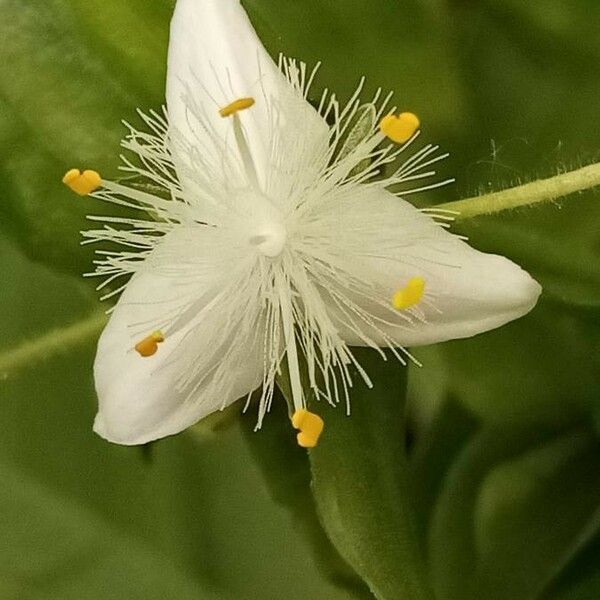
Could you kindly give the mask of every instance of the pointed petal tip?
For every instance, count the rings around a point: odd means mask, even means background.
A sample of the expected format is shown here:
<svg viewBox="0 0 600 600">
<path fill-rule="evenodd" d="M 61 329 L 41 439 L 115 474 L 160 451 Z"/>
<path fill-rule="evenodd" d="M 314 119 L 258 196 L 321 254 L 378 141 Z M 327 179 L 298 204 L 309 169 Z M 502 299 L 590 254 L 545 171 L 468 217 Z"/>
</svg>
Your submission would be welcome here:
<svg viewBox="0 0 600 600">
<path fill-rule="evenodd" d="M 374 288 L 386 291 L 378 301 L 370 299 L 367 294 L 349 293 L 349 300 L 359 306 L 363 312 L 380 319 L 381 326 L 357 322 L 356 318 L 340 308 L 335 301 L 328 302 L 328 308 L 341 336 L 351 346 L 369 345 L 366 340 L 384 347 L 392 340 L 397 346 L 406 347 L 426 345 L 475 336 L 502 326 L 525 315 L 535 307 L 542 291 L 540 284 L 518 265 L 503 256 L 481 252 L 471 247 L 464 241 L 440 228 L 436 223 L 413 206 L 386 191 L 371 190 L 352 196 L 340 196 L 337 204 L 330 203 L 320 217 L 324 228 L 333 231 L 363 227 L 361 220 L 384 231 L 391 223 L 395 230 L 389 232 L 390 239 L 398 238 L 386 257 L 376 246 L 378 237 L 373 235 L 373 246 L 365 247 L 363 258 L 345 266 L 357 281 L 371 281 Z M 424 279 L 425 301 L 417 305 L 424 318 L 407 323 L 402 309 L 391 315 L 393 295 L 410 280 L 418 277 Z M 349 238 L 347 256 L 358 256 L 353 239 Z M 399 228 L 400 223 L 410 224 L 411 229 Z M 348 294 L 348 290 L 340 289 L 339 294 Z"/>
<path fill-rule="evenodd" d="M 519 318 L 530 312 L 536 305 L 542 292 L 542 286 L 524 269 L 506 257 L 480 253 L 480 257 L 487 261 L 488 271 L 496 271 L 493 280 L 498 289 L 493 290 L 492 286 L 488 286 L 487 294 L 493 294 L 488 299 L 493 306 L 495 304 L 499 315 L 504 314 L 506 318 L 506 323 Z M 481 274 L 486 273 L 482 270 Z"/>
<path fill-rule="evenodd" d="M 164 427 L 159 424 L 154 427 L 139 427 L 125 419 L 107 418 L 101 408 L 96 415 L 93 426 L 93 431 L 102 438 L 111 443 L 124 446 L 135 446 L 142 445 L 168 437 L 176 435 L 193 425 L 199 419 L 195 419 L 188 423 L 178 423 L 174 425 Z"/>
<path fill-rule="evenodd" d="M 99 340 L 94 365 L 94 381 L 99 404 L 93 431 L 108 441 L 123 445 L 138 445 L 179 433 L 210 414 L 219 410 L 246 396 L 262 384 L 264 363 L 261 345 L 256 343 L 256 330 L 250 327 L 242 331 L 238 326 L 239 305 L 235 302 L 226 306 L 212 301 L 222 290 L 223 278 L 218 267 L 213 271 L 205 269 L 200 279 L 194 266 L 188 278 L 182 270 L 182 280 L 174 287 L 172 274 L 162 272 L 160 265 L 172 263 L 176 255 L 183 263 L 194 264 L 188 252 L 202 254 L 215 246 L 223 247 L 220 230 L 206 228 L 202 235 L 194 232 L 194 246 L 190 247 L 190 239 L 184 228 L 164 237 L 153 253 L 148 267 L 134 274 L 120 298 Z M 134 344 L 153 327 L 139 331 L 140 326 L 164 322 L 165 314 L 180 314 L 191 307 L 180 300 L 191 296 L 198 299 L 193 305 L 193 315 L 201 314 L 203 318 L 187 317 L 167 335 L 154 331 L 163 341 L 158 352 L 147 358 L 134 351 Z M 198 377 L 181 385 L 182 375 L 192 368 L 197 369 Z M 260 311 L 260 303 L 247 300 L 245 309 L 255 315 Z M 243 255 L 234 253 L 227 259 L 233 264 Z M 232 339 L 236 340 L 235 351 L 228 352 Z M 190 335 L 196 331 L 203 331 L 203 335 Z"/>
<path fill-rule="evenodd" d="M 101 413 L 98 413 L 95 418 L 93 426 L 93 431 L 102 438 L 107 441 L 114 444 L 126 446 L 131 446 L 142 445 L 156 440 L 157 436 L 147 435 L 131 435 L 131 432 L 128 432 L 116 430 L 110 430 L 106 425 Z"/>
<path fill-rule="evenodd" d="M 532 277 L 526 271 L 521 269 L 522 273 L 522 283 L 514 288 L 516 305 L 520 307 L 523 315 L 531 311 L 536 305 L 542 293 L 543 289 L 541 285 Z"/>
</svg>

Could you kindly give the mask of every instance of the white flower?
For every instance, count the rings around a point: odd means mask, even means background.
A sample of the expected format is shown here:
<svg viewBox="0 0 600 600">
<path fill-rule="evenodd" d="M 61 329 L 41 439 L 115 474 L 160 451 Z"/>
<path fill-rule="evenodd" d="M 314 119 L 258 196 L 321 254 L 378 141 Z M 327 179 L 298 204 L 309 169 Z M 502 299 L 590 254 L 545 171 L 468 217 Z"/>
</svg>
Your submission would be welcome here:
<svg viewBox="0 0 600 600">
<path fill-rule="evenodd" d="M 541 287 L 524 271 L 503 257 L 478 252 L 446 230 L 447 215 L 418 209 L 388 190 L 433 175 L 430 166 L 442 158 L 430 144 L 411 154 L 419 122 L 410 112 L 397 117 L 387 97 L 360 103 L 360 87 L 344 108 L 326 92 L 315 110 L 306 99 L 313 76 L 302 63 L 282 58 L 278 67 L 265 52 L 238 0 L 179 0 L 172 22 L 167 85 L 167 112 L 142 115 L 151 133 L 131 130 L 123 146 L 139 156 L 139 163 L 126 162 L 124 169 L 134 176 L 129 185 L 104 181 L 95 197 L 144 212 L 139 218 L 95 218 L 106 223 L 103 229 L 84 233 L 88 240 L 122 244 L 123 251 L 102 251 L 96 274 L 107 276 L 100 288 L 130 274 L 130 281 L 106 295 L 123 292 L 99 341 L 94 374 L 100 404 L 94 430 L 108 440 L 123 444 L 140 444 L 178 432 L 262 386 L 258 425 L 269 408 L 276 376 L 286 355 L 298 429 L 308 423 L 303 446 L 315 445 L 320 420 L 307 412 L 300 379 L 299 356 L 306 362 L 310 384 L 328 403 L 348 403 L 352 371 L 370 382 L 353 357 L 351 345 L 391 349 L 402 363 L 410 356 L 404 347 L 466 337 L 500 326 L 527 313 L 536 303 Z M 95 174 L 71 172 L 65 181 L 82 194 L 92 189 Z M 445 183 L 440 182 L 401 192 L 402 196 Z M 381 178 L 384 164 L 390 175 Z"/>
</svg>

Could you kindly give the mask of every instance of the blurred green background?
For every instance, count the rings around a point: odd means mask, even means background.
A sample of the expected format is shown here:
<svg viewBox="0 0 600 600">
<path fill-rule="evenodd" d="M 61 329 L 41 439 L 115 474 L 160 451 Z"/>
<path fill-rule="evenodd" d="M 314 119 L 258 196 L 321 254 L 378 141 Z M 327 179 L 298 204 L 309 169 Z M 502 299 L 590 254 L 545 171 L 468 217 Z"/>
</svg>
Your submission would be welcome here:
<svg viewBox="0 0 600 600">
<path fill-rule="evenodd" d="M 306 456 L 293 445 L 283 408 L 276 410 L 261 433 L 253 434 L 255 414 L 229 415 L 216 426 L 205 426 L 142 449 L 112 446 L 91 433 L 95 402 L 91 372 L 95 340 L 54 350 L 46 357 L 14 369 L 10 361 L 18 344 L 83 320 L 102 310 L 92 286 L 79 275 L 91 266 L 91 251 L 79 248 L 79 231 L 87 227 L 84 215 L 110 209 L 73 196 L 59 183 L 63 173 L 73 166 L 95 167 L 108 178 L 116 177 L 123 118 L 136 122 L 135 108 L 158 108 L 163 102 L 168 25 L 173 2 L 166 0 L 0 0 L 0 289 L 4 317 L 0 329 L 0 599 L 175 599 L 202 598 L 317 599 L 370 598 L 370 593 L 332 547 L 317 519 Z M 600 597 L 600 281 L 600 205 L 597 193 L 589 192 L 553 204 L 463 223 L 460 229 L 480 249 L 505 254 L 531 272 L 545 287 L 540 304 L 527 318 L 477 338 L 417 350 L 425 368 L 409 372 L 410 494 L 431 584 L 440 600 L 594 599 Z M 600 159 L 600 4 L 593 0 L 248 0 L 244 3 L 268 50 L 323 64 L 317 84 L 347 97 L 364 73 L 369 87 L 395 90 L 397 104 L 422 116 L 424 138 L 452 152 L 440 171 L 458 183 L 417 201 L 424 205 L 456 199 L 572 169 Z M 375 549 L 363 559 L 378 561 Z"/>
</svg>

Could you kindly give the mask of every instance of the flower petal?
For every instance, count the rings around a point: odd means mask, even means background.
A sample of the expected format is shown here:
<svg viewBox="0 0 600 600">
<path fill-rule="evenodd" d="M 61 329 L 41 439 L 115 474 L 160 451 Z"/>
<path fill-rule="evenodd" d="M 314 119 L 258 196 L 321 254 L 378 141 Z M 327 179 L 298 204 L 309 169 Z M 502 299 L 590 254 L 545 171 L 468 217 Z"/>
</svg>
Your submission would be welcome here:
<svg viewBox="0 0 600 600">
<path fill-rule="evenodd" d="M 167 79 L 167 106 L 171 125 L 207 163 L 219 167 L 216 172 L 223 171 L 224 158 L 236 152 L 230 119 L 219 116 L 219 110 L 237 99 L 249 97 L 256 99 L 255 105 L 239 114 L 260 183 L 264 187 L 267 182 L 268 170 L 277 134 L 286 123 L 302 123 L 303 131 L 309 131 L 321 138 L 328 135 L 328 128 L 324 121 L 303 97 L 301 90 L 295 89 L 282 74 L 259 40 L 239 0 L 178 0 L 171 25 Z M 184 169 L 189 179 L 193 179 L 193 168 Z M 185 163 L 186 157 L 179 156 L 178 163 Z M 296 144 L 289 147 L 295 151 Z"/>
<path fill-rule="evenodd" d="M 198 228 L 199 232 L 177 231 L 168 235 L 145 261 L 143 270 L 134 275 L 120 299 L 99 341 L 94 370 L 99 409 L 94 426 L 96 432 L 109 441 L 127 445 L 141 444 L 179 432 L 211 413 L 223 408 L 257 388 L 262 383 L 263 357 L 260 343 L 259 308 L 248 289 L 240 291 L 244 284 L 230 272 L 229 282 L 218 274 L 222 266 L 213 257 L 214 269 L 196 259 L 199 254 L 198 238 L 204 238 L 203 248 L 218 247 L 220 232 L 211 228 Z M 154 330 L 161 329 L 168 319 L 171 329 L 165 329 L 165 339 L 153 356 L 143 358 L 134 349 L 134 345 Z M 180 269 L 172 260 L 178 254 Z M 182 248 L 189 248 L 189 255 L 182 255 Z"/>
<path fill-rule="evenodd" d="M 480 252 L 444 229 L 430 217 L 403 200 L 384 190 L 365 188 L 342 194 L 320 207 L 318 217 L 311 217 L 323 233 L 330 231 L 330 248 L 336 248 L 337 256 L 331 259 L 339 276 L 323 281 L 324 294 L 332 316 L 342 336 L 349 345 L 386 345 L 386 340 L 403 347 L 430 344 L 457 338 L 465 338 L 500 326 L 524 315 L 534 307 L 541 292 L 541 286 L 518 266 L 504 257 Z M 419 305 L 398 312 L 391 304 L 392 295 L 416 276 L 425 279 L 425 295 Z"/>
</svg>

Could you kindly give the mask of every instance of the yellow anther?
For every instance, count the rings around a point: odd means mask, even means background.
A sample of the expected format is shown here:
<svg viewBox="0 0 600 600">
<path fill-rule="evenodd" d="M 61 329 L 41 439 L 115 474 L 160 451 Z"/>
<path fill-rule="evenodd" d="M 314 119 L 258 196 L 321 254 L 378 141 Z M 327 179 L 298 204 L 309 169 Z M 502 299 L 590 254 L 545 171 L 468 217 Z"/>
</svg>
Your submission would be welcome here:
<svg viewBox="0 0 600 600">
<path fill-rule="evenodd" d="M 241 98 L 234 101 L 228 105 L 224 107 L 219 110 L 219 114 L 224 118 L 233 115 L 238 112 L 249 108 L 254 105 L 255 101 L 254 98 L 249 97 L 245 98 Z"/>
<path fill-rule="evenodd" d="M 96 171 L 90 170 L 86 170 L 82 172 L 78 169 L 71 169 L 63 177 L 62 182 L 70 188 L 74 192 L 82 196 L 86 196 L 100 187 L 102 183 L 101 176 Z"/>
<path fill-rule="evenodd" d="M 408 308 L 419 303 L 423 297 L 425 286 L 425 280 L 420 277 L 413 277 L 408 282 L 405 287 L 397 291 L 392 298 L 392 303 L 395 309 L 400 310 Z"/>
<path fill-rule="evenodd" d="M 383 117 L 380 123 L 380 130 L 395 143 L 402 144 L 408 141 L 420 127 L 420 120 L 415 114 L 408 112 L 404 112 L 397 116 L 392 114 Z"/>
<path fill-rule="evenodd" d="M 165 338 L 161 331 L 155 331 L 135 345 L 135 350 L 143 357 L 149 357 L 153 355 L 157 352 L 158 348 L 158 344 L 163 342 Z"/>
<path fill-rule="evenodd" d="M 301 409 L 296 411 L 292 417 L 292 424 L 294 428 L 300 430 L 297 436 L 298 445 L 304 448 L 314 448 L 317 444 L 324 427 L 324 422 L 321 417 L 304 409 Z"/>
</svg>

